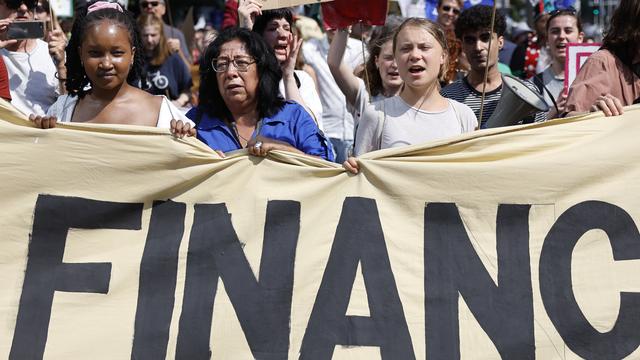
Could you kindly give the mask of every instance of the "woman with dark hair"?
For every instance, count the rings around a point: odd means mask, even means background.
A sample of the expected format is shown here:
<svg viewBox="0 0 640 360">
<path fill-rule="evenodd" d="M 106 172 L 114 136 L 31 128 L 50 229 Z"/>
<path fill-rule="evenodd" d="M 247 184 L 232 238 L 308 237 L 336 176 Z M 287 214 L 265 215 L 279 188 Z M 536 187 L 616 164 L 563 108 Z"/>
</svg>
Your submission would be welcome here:
<svg viewBox="0 0 640 360">
<path fill-rule="evenodd" d="M 182 126 L 186 123 L 191 123 L 163 96 L 153 96 L 135 87 L 141 76 L 143 64 L 139 33 L 136 28 L 133 18 L 116 3 L 96 2 L 87 9 L 86 15 L 78 17 L 73 27 L 71 39 L 66 49 L 67 67 L 66 87 L 69 94 L 61 96 L 49 109 L 46 117 L 32 116 L 32 120 L 41 128 L 55 127 L 57 119 L 64 122 L 86 122 L 153 126 L 177 129 L 178 135 L 193 134 L 193 129 Z M 183 121 L 173 121 L 179 118 Z"/>
<path fill-rule="evenodd" d="M 273 50 L 282 70 L 282 79 L 279 84 L 279 90 L 284 99 L 299 102 L 314 117 L 321 128 L 322 104 L 316 88 L 316 84 L 308 73 L 300 70 L 295 70 L 296 63 L 302 42 L 292 31 L 294 23 L 293 14 L 289 9 L 285 8 L 262 11 L 260 10 L 261 4 L 255 0 L 240 0 L 238 10 L 240 26 L 252 30 L 261 36 Z"/>
<path fill-rule="evenodd" d="M 273 51 L 259 35 L 244 28 L 230 28 L 221 32 L 206 50 L 202 67 L 198 107 L 188 112 L 187 116 L 196 122 L 198 138 L 215 150 L 225 152 L 245 148 L 253 155 L 264 156 L 271 150 L 281 150 L 312 155 L 332 161 L 333 155 L 329 149 L 326 139 L 309 114 L 297 103 L 283 100 L 277 90 L 282 73 Z"/>
<path fill-rule="evenodd" d="M 622 114 L 624 106 L 630 105 L 640 100 L 640 26 L 638 20 L 640 16 L 640 0 L 621 0 L 613 14 L 609 28 L 606 32 L 601 49 L 590 56 L 580 70 L 569 91 L 564 114 L 569 116 L 591 111 L 603 111 L 605 116 L 613 116 Z"/>
<path fill-rule="evenodd" d="M 178 107 L 185 107 L 189 102 L 191 98 L 191 92 L 192 80 L 190 71 L 181 58 L 178 52 L 172 52 L 165 36 L 163 28 L 165 23 L 153 13 L 143 13 L 138 19 L 138 28 L 142 37 L 142 43 L 146 62 L 145 62 L 146 84 L 143 89 L 154 95 L 165 95 Z"/>
</svg>

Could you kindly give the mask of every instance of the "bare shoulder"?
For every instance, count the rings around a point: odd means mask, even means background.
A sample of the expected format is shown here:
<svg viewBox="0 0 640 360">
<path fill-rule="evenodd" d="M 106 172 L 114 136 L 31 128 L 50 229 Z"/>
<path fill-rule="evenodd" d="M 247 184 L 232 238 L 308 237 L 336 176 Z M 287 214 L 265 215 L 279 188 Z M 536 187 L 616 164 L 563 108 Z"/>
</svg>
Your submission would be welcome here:
<svg viewBox="0 0 640 360">
<path fill-rule="evenodd" d="M 131 100 L 137 104 L 144 107 L 145 111 L 157 111 L 160 107 L 163 100 L 163 96 L 156 96 L 137 88 L 132 88 Z"/>
</svg>

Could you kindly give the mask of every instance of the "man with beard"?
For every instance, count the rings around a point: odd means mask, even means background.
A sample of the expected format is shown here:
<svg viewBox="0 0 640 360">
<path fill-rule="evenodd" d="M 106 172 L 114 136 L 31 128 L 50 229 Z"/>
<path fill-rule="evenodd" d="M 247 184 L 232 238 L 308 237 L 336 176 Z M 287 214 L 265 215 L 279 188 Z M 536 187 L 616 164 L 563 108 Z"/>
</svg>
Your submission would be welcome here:
<svg viewBox="0 0 640 360">
<path fill-rule="evenodd" d="M 496 109 L 502 93 L 502 77 L 498 68 L 498 54 L 504 43 L 503 35 L 506 29 L 506 20 L 500 13 L 496 13 L 495 18 L 494 31 L 491 30 L 492 7 L 484 5 L 476 5 L 464 11 L 458 19 L 455 28 L 456 36 L 462 41 L 462 50 L 465 54 L 470 66 L 467 76 L 454 82 L 442 89 L 441 94 L 445 97 L 458 101 L 470 107 L 476 115 L 479 123 L 482 117 L 481 128 L 486 127 L 486 123 Z M 537 113 L 534 118 L 523 119 L 523 122 L 542 121 L 546 118 L 545 113 Z M 483 87 L 485 92 L 483 113 L 480 117 Z M 534 91 L 538 92 L 533 83 L 525 82 L 526 85 Z M 488 68 L 486 86 L 483 86 L 485 72 Z M 491 39 L 491 49 L 488 48 Z"/>
</svg>

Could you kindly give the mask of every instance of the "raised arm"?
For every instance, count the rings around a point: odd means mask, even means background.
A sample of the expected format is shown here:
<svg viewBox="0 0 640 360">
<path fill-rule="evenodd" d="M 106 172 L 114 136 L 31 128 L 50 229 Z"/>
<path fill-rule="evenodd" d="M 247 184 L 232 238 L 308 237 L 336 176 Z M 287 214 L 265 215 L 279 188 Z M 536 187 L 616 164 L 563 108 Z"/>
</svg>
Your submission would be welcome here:
<svg viewBox="0 0 640 360">
<path fill-rule="evenodd" d="M 238 26 L 244 28 L 251 30 L 255 22 L 256 16 L 261 15 L 262 2 L 251 0 L 238 0 Z"/>
<path fill-rule="evenodd" d="M 353 70 L 343 62 L 343 59 L 349 35 L 349 31 L 348 28 L 338 29 L 335 34 L 331 43 L 327 59 L 328 66 L 337 84 L 345 96 L 347 101 L 350 105 L 354 105 L 355 103 L 359 88 L 359 79 L 353 74 Z"/>
</svg>

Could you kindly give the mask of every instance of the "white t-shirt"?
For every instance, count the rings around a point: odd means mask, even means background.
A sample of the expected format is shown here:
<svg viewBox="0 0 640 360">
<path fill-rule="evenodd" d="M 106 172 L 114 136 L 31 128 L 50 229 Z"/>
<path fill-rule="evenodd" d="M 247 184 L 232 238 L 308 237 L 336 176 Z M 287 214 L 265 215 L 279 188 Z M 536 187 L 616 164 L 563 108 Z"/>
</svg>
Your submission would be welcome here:
<svg viewBox="0 0 640 360">
<path fill-rule="evenodd" d="M 449 106 L 442 111 L 432 112 L 421 110 L 410 106 L 399 96 L 394 96 L 365 106 L 364 111 L 361 116 L 355 143 L 355 152 L 356 156 L 375 150 L 416 144 L 451 137 L 464 133 L 474 131 L 477 126 L 477 120 L 472 110 L 468 106 L 448 98 Z"/>
<path fill-rule="evenodd" d="M 312 116 L 316 121 L 320 130 L 323 130 L 322 115 L 323 111 L 321 99 L 316 89 L 316 84 L 308 73 L 302 70 L 294 70 L 296 75 L 300 82 L 299 92 L 306 105 L 313 113 Z M 284 83 L 282 79 L 279 84 L 279 89 L 280 93 L 284 98 L 285 94 Z"/>
<path fill-rule="evenodd" d="M 327 58 L 329 46 L 326 36 L 322 39 L 310 39 L 304 42 L 302 50 L 305 62 L 314 68 L 318 81 L 319 93 L 323 108 L 322 121 L 325 134 L 330 138 L 334 138 L 342 140 L 352 140 L 354 131 L 353 124 L 353 118 L 347 109 L 345 97 L 333 78 L 327 63 Z M 352 70 L 358 65 L 363 62 L 362 47 L 362 43 L 355 39 L 349 38 L 343 59 L 344 63 L 348 65 Z"/>
<path fill-rule="evenodd" d="M 2 55 L 7 68 L 9 78 L 12 101 L 11 103 L 24 113 L 28 115 L 31 114 L 44 115 L 48 109 L 56 100 L 59 95 L 59 81 L 56 77 L 57 70 L 49 53 L 48 44 L 41 40 L 36 40 L 36 47 L 30 52 L 14 52 L 4 49 L 0 49 L 0 54 Z"/>
<path fill-rule="evenodd" d="M 54 116 L 61 122 L 71 122 L 73 111 L 78 101 L 78 96 L 62 95 L 58 99 L 49 109 L 46 114 L 49 116 Z M 163 128 L 170 128 L 170 121 L 174 119 L 189 123 L 193 126 L 195 126 L 192 120 L 189 119 L 163 95 L 157 95 L 163 98 L 156 127 Z"/>
</svg>

